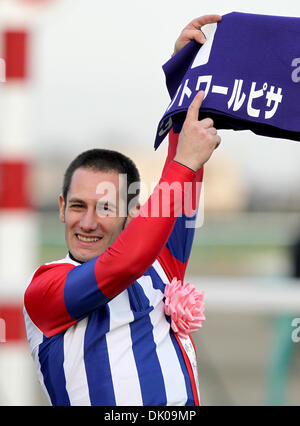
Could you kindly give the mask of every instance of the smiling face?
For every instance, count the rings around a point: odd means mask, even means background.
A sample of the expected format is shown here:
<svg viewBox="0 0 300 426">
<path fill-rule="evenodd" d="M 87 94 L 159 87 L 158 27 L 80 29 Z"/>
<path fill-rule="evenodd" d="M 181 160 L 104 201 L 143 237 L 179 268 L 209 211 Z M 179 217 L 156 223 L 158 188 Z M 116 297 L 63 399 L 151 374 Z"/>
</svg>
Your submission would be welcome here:
<svg viewBox="0 0 300 426">
<path fill-rule="evenodd" d="M 119 203 L 119 174 L 115 171 L 106 171 L 104 172 L 86 168 L 77 168 L 73 174 L 66 202 L 61 194 L 59 199 L 60 213 L 60 219 L 65 225 L 65 235 L 68 248 L 73 257 L 79 261 L 85 262 L 94 258 L 104 252 L 115 240 L 122 231 L 127 223 L 125 217 L 119 217 L 120 208 Z M 103 190 L 99 191 L 99 184 L 109 188 L 114 188 L 114 191 L 110 190 L 104 197 Z"/>
</svg>

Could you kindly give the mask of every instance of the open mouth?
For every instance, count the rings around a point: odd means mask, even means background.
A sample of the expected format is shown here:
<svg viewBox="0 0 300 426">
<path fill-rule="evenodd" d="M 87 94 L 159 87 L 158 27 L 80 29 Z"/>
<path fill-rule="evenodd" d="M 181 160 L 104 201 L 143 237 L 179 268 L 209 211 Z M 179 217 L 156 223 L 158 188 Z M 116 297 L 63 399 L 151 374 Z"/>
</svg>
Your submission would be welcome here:
<svg viewBox="0 0 300 426">
<path fill-rule="evenodd" d="M 77 239 L 82 242 L 90 243 L 94 243 L 99 241 L 104 237 L 90 236 L 86 236 L 79 234 L 75 234 Z"/>
</svg>

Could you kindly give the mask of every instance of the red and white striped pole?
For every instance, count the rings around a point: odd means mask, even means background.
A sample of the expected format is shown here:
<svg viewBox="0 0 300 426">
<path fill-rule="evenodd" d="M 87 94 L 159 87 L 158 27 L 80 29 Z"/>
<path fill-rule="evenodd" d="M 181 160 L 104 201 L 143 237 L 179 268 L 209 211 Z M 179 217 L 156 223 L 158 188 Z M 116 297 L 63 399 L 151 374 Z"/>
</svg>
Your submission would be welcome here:
<svg viewBox="0 0 300 426">
<path fill-rule="evenodd" d="M 33 194 L 32 165 L 35 151 L 33 138 L 31 131 L 32 109 L 30 105 L 31 99 L 31 88 L 30 49 L 31 45 L 30 20 L 20 19 L 22 9 L 26 9 L 27 19 L 30 14 L 27 7 L 22 7 L 20 0 L 10 1 L 9 10 L 5 22 L 0 22 L 0 69 L 6 73 L 0 79 L 0 334 L 0 405 L 32 405 L 38 402 L 36 394 L 37 385 L 26 336 L 23 315 L 23 297 L 26 283 L 37 264 L 38 226 L 33 204 Z"/>
<path fill-rule="evenodd" d="M 29 76 L 28 62 L 29 34 L 27 30 L 22 28 L 13 27 L 3 30 L 1 35 L 2 47 L 2 56 L 5 62 L 6 72 L 6 80 L 2 85 L 0 93 L 0 138 L 1 142 L 0 159 L 0 308 L 0 317 L 5 325 L 5 342 L 1 344 L 0 351 L 0 397 L 6 405 L 26 405 L 32 403 L 32 394 L 31 389 L 33 380 L 26 349 L 26 340 L 22 310 L 24 289 L 26 282 L 36 263 L 35 256 L 36 252 L 37 232 L 32 203 L 32 190 L 30 182 L 31 168 L 30 152 L 32 154 L 29 132 L 29 125 L 28 114 L 30 110 L 28 103 L 30 95 L 27 84 Z"/>
</svg>

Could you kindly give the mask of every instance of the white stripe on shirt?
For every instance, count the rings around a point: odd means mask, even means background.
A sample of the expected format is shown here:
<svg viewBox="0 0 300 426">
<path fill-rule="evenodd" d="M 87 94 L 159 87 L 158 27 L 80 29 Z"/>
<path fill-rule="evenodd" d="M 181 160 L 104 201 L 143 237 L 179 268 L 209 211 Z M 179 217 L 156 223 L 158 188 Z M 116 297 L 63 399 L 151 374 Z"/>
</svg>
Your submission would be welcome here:
<svg viewBox="0 0 300 426">
<path fill-rule="evenodd" d="M 66 383 L 66 387 L 71 405 L 76 406 L 76 405 L 87 406 L 91 405 L 88 389 L 89 389 L 87 379 L 84 361 L 84 337 L 89 318 L 84 318 L 65 332 L 64 339 L 64 368 Z"/>
<path fill-rule="evenodd" d="M 137 280 L 142 287 L 147 298 L 149 299 L 150 305 L 154 306 L 154 310 L 150 314 L 150 319 L 153 326 L 153 336 L 156 346 L 156 350 L 164 380 L 165 388 L 167 399 L 167 405 L 185 405 L 187 399 L 187 395 L 185 381 L 177 354 L 169 333 L 170 327 L 165 315 L 164 310 L 163 293 L 158 289 L 153 288 L 152 280 L 150 276 L 143 276 Z M 173 372 L 178 372 L 177 374 L 173 374 Z"/>
<path fill-rule="evenodd" d="M 130 328 L 130 322 L 134 321 L 134 316 L 131 310 L 127 289 L 109 302 L 110 316 L 110 331 L 106 336 L 107 345 L 111 369 L 112 378 L 115 396 L 116 404 L 120 406 L 128 405 L 129 398 L 132 406 L 136 406 L 143 405 L 141 390 L 138 374 L 132 347 L 132 342 Z"/>
</svg>

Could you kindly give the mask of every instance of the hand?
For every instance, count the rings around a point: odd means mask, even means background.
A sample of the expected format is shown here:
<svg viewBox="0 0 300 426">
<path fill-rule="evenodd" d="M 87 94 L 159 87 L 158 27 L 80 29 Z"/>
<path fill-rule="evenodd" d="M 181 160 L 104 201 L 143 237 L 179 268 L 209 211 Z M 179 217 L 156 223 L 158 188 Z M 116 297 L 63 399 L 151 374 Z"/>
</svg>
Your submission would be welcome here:
<svg viewBox="0 0 300 426">
<path fill-rule="evenodd" d="M 194 40 L 200 44 L 204 44 L 206 40 L 205 36 L 201 30 L 201 27 L 207 24 L 219 22 L 223 18 L 219 15 L 205 15 L 195 19 L 188 24 L 183 30 L 180 35 L 175 44 L 174 51 L 173 55 L 174 55 L 187 44 L 192 40 Z"/>
<path fill-rule="evenodd" d="M 195 172 L 202 167 L 205 162 L 209 159 L 215 149 L 219 146 L 221 139 L 217 132 L 217 130 L 213 127 L 214 123 L 212 119 L 206 118 L 200 121 L 198 119 L 199 112 L 205 93 L 204 91 L 199 91 L 190 105 L 187 113 L 186 118 L 179 136 L 177 150 L 174 160 L 194 170 Z"/>
</svg>

